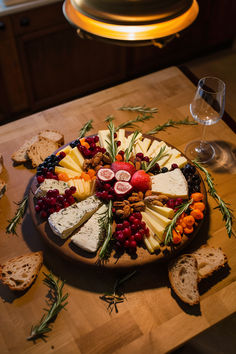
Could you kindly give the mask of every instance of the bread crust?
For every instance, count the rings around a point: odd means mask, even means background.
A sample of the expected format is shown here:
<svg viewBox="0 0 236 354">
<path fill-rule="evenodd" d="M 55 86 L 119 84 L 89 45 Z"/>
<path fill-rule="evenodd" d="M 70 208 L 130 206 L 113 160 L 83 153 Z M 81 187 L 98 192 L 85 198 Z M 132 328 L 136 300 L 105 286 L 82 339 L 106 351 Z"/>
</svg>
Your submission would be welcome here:
<svg viewBox="0 0 236 354">
<path fill-rule="evenodd" d="M 43 162 L 46 157 L 50 155 L 58 149 L 59 147 L 58 143 L 55 142 L 44 137 L 39 136 L 38 141 L 37 141 L 32 145 L 30 147 L 27 151 L 27 154 L 32 163 L 32 167 L 37 167 L 39 164 Z"/>
<path fill-rule="evenodd" d="M 0 199 L 1 199 L 6 191 L 6 184 L 1 178 L 0 180 Z"/>
<path fill-rule="evenodd" d="M 37 276 L 39 272 L 43 262 L 43 255 L 42 251 L 37 251 L 39 252 L 33 252 L 26 254 L 25 255 L 12 258 L 4 263 L 0 265 L 0 280 L 1 280 L 3 284 L 7 285 L 11 290 L 16 291 L 23 291 L 29 287 L 33 283 Z M 21 286 L 12 286 L 8 279 L 4 276 L 5 272 L 4 274 L 5 268 L 6 268 L 16 263 L 17 263 L 21 258 L 23 262 L 26 257 L 28 262 L 30 257 L 35 260 L 36 256 L 38 258 L 36 267 L 34 268 L 34 272 L 33 274 L 28 281 Z"/>
</svg>

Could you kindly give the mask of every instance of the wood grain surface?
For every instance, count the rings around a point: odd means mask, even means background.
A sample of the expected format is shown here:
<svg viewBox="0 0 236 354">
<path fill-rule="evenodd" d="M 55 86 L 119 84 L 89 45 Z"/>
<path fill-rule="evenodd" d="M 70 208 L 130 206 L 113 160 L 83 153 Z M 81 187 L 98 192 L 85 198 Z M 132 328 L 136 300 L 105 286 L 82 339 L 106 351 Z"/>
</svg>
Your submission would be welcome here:
<svg viewBox="0 0 236 354">
<path fill-rule="evenodd" d="M 0 177 L 7 182 L 7 192 L 0 201 L 0 263 L 12 257 L 21 255 L 31 251 L 44 250 L 44 264 L 36 281 L 26 293 L 15 295 L 0 283 L 0 329 L 0 343 L 1 353 L 147 353 L 155 352 L 164 353 L 176 348 L 191 338 L 235 312 L 236 308 L 236 241 L 234 237 L 228 238 L 221 215 L 215 207 L 215 202 L 209 197 L 209 217 L 199 234 L 186 250 L 190 252 L 205 243 L 222 248 L 227 255 L 229 267 L 200 286 L 201 300 L 200 305 L 190 308 L 179 301 L 171 291 L 168 280 L 166 263 L 150 264 L 142 267 L 123 287 L 127 299 L 118 306 L 119 312 L 109 313 L 104 302 L 98 297 L 112 289 L 117 277 L 124 275 L 124 271 L 99 268 L 95 269 L 81 265 L 76 265 L 60 257 L 46 245 L 34 226 L 28 210 L 21 225 L 17 227 L 17 235 L 7 235 L 5 231 L 9 219 L 14 215 L 16 208 L 15 202 L 21 200 L 31 184 L 35 171 L 22 166 L 13 166 L 11 156 L 18 146 L 42 129 L 58 129 L 64 133 L 66 142 L 73 140 L 79 130 L 88 119 L 94 119 L 92 134 L 104 127 L 104 118 L 110 114 L 115 115 L 118 124 L 134 116 L 130 113 L 117 111 L 118 107 L 126 104 L 145 105 L 159 108 L 155 120 L 147 121 L 142 127 L 144 132 L 171 119 L 180 120 L 189 115 L 189 104 L 194 95 L 195 87 L 175 66 L 161 71 L 36 114 L 0 127 L 0 151 L 3 155 L 5 168 Z M 208 127 L 207 138 L 215 145 L 216 157 L 208 167 L 214 178 L 219 195 L 235 209 L 236 205 L 235 176 L 236 169 L 235 158 L 235 135 L 224 122 L 221 121 L 214 126 Z M 56 276 L 66 280 L 65 291 L 69 291 L 69 303 L 66 311 L 61 312 L 55 322 L 46 342 L 38 339 L 35 344 L 26 340 L 32 325 L 37 323 L 42 315 L 48 290 L 43 283 L 43 272 L 53 271 Z M 178 129 L 170 128 L 165 132 L 161 132 L 156 136 L 177 147 L 182 153 L 187 143 L 200 137 L 202 126 L 185 126 Z"/>
</svg>

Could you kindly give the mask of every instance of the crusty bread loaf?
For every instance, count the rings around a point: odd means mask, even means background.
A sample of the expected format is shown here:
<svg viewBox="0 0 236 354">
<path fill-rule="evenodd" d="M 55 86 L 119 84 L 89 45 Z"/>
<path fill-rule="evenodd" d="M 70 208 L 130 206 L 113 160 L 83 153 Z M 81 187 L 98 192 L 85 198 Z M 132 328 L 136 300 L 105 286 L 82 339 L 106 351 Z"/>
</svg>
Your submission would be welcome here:
<svg viewBox="0 0 236 354">
<path fill-rule="evenodd" d="M 195 257 L 191 255 L 187 254 L 179 257 L 170 263 L 168 271 L 170 281 L 172 288 L 182 301 L 190 305 L 194 305 L 199 303 L 200 299 L 198 288 L 198 277 L 197 262 Z"/>
<path fill-rule="evenodd" d="M 188 185 L 186 180 L 183 174 L 180 169 L 173 169 L 175 170 L 164 173 L 161 173 L 157 175 L 151 176 L 152 188 L 152 192 L 156 194 L 163 194 L 171 198 L 175 198 L 179 197 L 188 199 Z"/>
<path fill-rule="evenodd" d="M 47 157 L 53 153 L 53 152 L 59 148 L 59 145 L 56 143 L 43 137 L 39 137 L 38 141 L 37 141 L 32 145 L 30 147 L 27 151 L 28 156 L 32 163 L 32 166 L 35 167 L 39 166 L 45 159 Z"/>
<path fill-rule="evenodd" d="M 4 194 L 6 190 L 6 184 L 1 178 L 0 181 L 0 200 Z"/>
<path fill-rule="evenodd" d="M 57 144 L 60 146 L 65 143 L 64 142 L 64 136 L 60 132 L 52 130 L 43 130 L 33 137 L 25 142 L 11 157 L 14 162 L 18 164 L 24 163 L 28 161 L 29 161 L 28 151 L 29 151 L 32 145 L 38 141 L 40 137 L 44 138 L 53 142 Z M 49 153 L 48 152 L 47 156 L 51 154 Z"/>
<path fill-rule="evenodd" d="M 28 161 L 29 159 L 28 154 L 27 156 L 27 151 L 32 145 L 33 144 L 38 140 L 38 134 L 37 136 L 33 136 L 32 138 L 28 140 L 16 151 L 15 152 L 11 157 L 14 162 L 18 164 L 24 163 Z"/>
<path fill-rule="evenodd" d="M 209 276 L 215 271 L 220 269 L 222 267 L 227 263 L 227 258 L 226 256 L 220 248 L 216 248 L 205 245 L 204 245 L 193 253 L 192 255 L 196 258 L 197 262 L 198 272 L 199 281 L 200 280 Z"/>
<path fill-rule="evenodd" d="M 13 258 L 0 265 L 0 280 L 12 290 L 17 291 L 22 291 L 29 287 L 33 282 L 37 276 L 42 265 L 43 259 L 42 252 L 34 252 L 29 254 Z"/>
<path fill-rule="evenodd" d="M 3 167 L 3 157 L 1 153 L 0 154 L 0 175 L 2 173 Z"/>
<path fill-rule="evenodd" d="M 43 137 L 49 140 L 53 141 L 59 145 L 61 145 L 60 146 L 64 144 L 64 136 L 60 132 L 52 130 L 44 130 L 39 133 L 39 136 Z"/>
</svg>

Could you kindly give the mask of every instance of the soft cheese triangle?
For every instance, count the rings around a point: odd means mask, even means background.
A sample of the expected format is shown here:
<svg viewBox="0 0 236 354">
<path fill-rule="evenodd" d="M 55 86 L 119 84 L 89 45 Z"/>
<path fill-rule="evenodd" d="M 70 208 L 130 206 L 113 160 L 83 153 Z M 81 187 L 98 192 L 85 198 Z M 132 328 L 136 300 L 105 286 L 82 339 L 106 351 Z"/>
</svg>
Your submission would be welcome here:
<svg viewBox="0 0 236 354">
<path fill-rule="evenodd" d="M 153 176 L 151 176 L 152 186 L 152 192 L 158 194 L 164 194 L 172 198 L 175 198 L 180 197 L 186 199 L 188 198 L 188 185 L 186 180 L 183 174 L 180 169 L 176 169 L 165 173 L 161 173 L 157 175 Z"/>
<path fill-rule="evenodd" d="M 50 227 L 55 234 L 59 236 L 63 239 L 66 238 L 77 228 L 90 218 L 91 215 L 98 209 L 102 202 L 94 196 L 92 196 L 78 203 L 76 203 L 66 208 L 62 209 L 58 212 L 51 214 L 48 219 Z"/>
<path fill-rule="evenodd" d="M 104 205 L 96 211 L 93 215 L 81 228 L 78 232 L 71 237 L 71 240 L 78 246 L 86 251 L 91 252 L 96 252 L 104 236 L 104 228 L 101 222 L 100 221 L 104 214 L 107 210 L 107 207 L 108 206 Z"/>
</svg>

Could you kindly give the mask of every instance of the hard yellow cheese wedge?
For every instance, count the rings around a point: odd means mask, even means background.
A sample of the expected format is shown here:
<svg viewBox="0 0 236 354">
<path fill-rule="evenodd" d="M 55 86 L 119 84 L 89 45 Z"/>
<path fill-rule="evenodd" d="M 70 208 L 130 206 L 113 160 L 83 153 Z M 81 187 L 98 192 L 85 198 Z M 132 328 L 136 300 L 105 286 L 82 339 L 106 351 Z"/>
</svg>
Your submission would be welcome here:
<svg viewBox="0 0 236 354">
<path fill-rule="evenodd" d="M 60 165 L 67 168 L 75 171 L 78 172 L 82 173 L 82 170 L 80 166 L 68 155 L 66 155 L 61 161 L 60 159 L 59 165 Z"/>
<path fill-rule="evenodd" d="M 80 177 L 81 176 L 81 172 L 76 171 L 63 167 L 59 166 L 55 166 L 55 172 L 58 176 L 59 173 L 64 173 L 69 177 L 67 178 L 71 178 Z"/>
<path fill-rule="evenodd" d="M 70 156 L 76 164 L 80 166 L 82 169 L 83 167 L 84 159 L 82 155 L 78 149 L 77 147 L 74 147 L 70 152 L 68 156 Z"/>
</svg>

